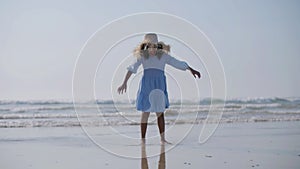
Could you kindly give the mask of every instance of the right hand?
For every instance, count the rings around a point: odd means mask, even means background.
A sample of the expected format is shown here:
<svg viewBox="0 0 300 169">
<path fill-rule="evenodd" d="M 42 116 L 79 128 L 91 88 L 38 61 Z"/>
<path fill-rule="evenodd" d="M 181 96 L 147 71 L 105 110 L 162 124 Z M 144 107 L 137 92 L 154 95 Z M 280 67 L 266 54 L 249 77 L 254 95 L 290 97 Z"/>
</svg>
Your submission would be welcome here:
<svg viewBox="0 0 300 169">
<path fill-rule="evenodd" d="M 127 84 L 125 83 L 123 83 L 117 90 L 119 94 L 123 94 L 123 90 L 125 94 L 127 88 Z"/>
<path fill-rule="evenodd" d="M 201 77 L 200 71 L 199 73 L 198 71 L 193 69 L 194 68 L 189 67 L 188 69 L 189 69 L 194 77 L 197 78 L 198 75 L 198 78 L 202 78 Z"/>
</svg>

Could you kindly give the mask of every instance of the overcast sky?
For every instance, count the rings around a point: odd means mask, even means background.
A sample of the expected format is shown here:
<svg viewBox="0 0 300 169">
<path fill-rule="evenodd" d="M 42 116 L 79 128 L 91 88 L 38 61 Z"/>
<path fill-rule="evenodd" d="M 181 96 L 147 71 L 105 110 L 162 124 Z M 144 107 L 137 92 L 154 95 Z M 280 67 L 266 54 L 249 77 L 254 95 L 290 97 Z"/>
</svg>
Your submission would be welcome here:
<svg viewBox="0 0 300 169">
<path fill-rule="evenodd" d="M 287 97 L 300 96 L 300 9 L 300 1 L 294 0 L 283 1 L 279 0 L 249 0 L 195 1 L 166 1 L 162 0 L 140 1 L 80 1 L 73 0 L 65 1 L 56 0 L 46 1 L 30 0 L 26 1 L 0 0 L 0 99 L 16 99 L 20 100 L 29 99 L 72 99 L 72 76 L 77 57 L 81 49 L 90 36 L 107 23 L 124 16 L 140 12 L 163 12 L 178 16 L 191 22 L 206 34 L 217 50 L 225 71 L 227 84 L 227 94 L 228 98 L 243 97 Z M 99 94 L 100 99 L 110 98 L 110 92 Z M 190 64 L 204 73 L 203 66 Z M 209 97 L 209 92 L 205 92 L 204 87 L 202 97 Z M 206 84 L 210 79 L 204 78 L 199 83 Z M 183 75 L 178 75 L 177 81 L 184 81 Z M 174 47 L 178 45 L 170 39 L 169 43 Z M 180 57 L 181 59 L 189 60 L 188 56 Z M 177 54 L 185 50 L 177 49 Z M 98 88 L 106 88 L 99 83 Z M 125 72 L 119 75 L 122 79 Z M 132 39 L 139 43 L 139 39 Z M 110 64 L 121 64 L 112 62 Z M 112 77 L 108 76 L 107 81 Z"/>
</svg>

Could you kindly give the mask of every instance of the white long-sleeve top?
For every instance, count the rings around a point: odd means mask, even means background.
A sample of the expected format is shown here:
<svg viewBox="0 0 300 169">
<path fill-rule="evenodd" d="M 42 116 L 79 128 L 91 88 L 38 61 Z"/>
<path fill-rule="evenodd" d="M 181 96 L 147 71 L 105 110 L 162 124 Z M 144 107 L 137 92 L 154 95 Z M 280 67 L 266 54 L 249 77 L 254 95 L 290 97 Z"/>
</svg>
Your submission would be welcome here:
<svg viewBox="0 0 300 169">
<path fill-rule="evenodd" d="M 152 68 L 159 69 L 163 71 L 164 71 L 166 63 L 167 64 L 173 66 L 173 67 L 181 70 L 185 70 L 189 67 L 187 63 L 183 61 L 178 60 L 168 54 L 164 53 L 160 59 L 156 56 L 149 56 L 149 58 L 147 59 L 143 57 L 139 58 L 139 59 L 137 58 L 135 62 L 129 66 L 128 65 L 127 70 L 133 73 L 136 73 L 140 65 L 142 64 L 143 68 L 144 69 L 148 69 Z"/>
</svg>

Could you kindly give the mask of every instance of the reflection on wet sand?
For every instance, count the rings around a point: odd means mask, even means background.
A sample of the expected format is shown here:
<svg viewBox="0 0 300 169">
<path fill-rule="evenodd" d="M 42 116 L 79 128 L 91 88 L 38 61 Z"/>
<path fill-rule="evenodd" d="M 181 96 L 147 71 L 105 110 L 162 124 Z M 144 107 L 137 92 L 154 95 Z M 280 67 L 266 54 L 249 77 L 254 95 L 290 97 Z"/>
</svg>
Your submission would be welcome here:
<svg viewBox="0 0 300 169">
<path fill-rule="evenodd" d="M 163 143 L 161 146 L 160 152 L 160 156 L 158 164 L 158 169 L 166 169 L 165 151 L 165 146 Z M 146 145 L 141 145 L 141 169 L 146 169 L 150 168 L 148 167 L 148 163 L 146 151 Z"/>
</svg>

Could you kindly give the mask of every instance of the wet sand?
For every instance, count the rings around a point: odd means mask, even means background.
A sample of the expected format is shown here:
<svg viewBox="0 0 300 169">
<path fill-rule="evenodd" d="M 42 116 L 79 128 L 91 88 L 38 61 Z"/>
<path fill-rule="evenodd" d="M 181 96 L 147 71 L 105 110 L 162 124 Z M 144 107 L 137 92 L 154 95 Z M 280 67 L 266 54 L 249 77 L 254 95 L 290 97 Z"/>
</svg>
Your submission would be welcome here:
<svg viewBox="0 0 300 169">
<path fill-rule="evenodd" d="M 144 146 L 139 145 L 139 139 L 129 139 L 139 137 L 139 126 L 117 126 L 112 128 L 108 126 L 95 128 L 88 130 L 93 141 L 86 135 L 80 127 L 62 128 L 64 127 L 50 128 L 0 128 L 0 168 L 7 169 L 24 168 L 41 168 L 45 169 L 50 168 L 72 169 L 76 168 L 80 169 L 85 168 L 97 169 L 136 168 L 166 168 L 170 169 L 195 168 L 228 168 L 232 169 L 249 168 L 273 168 L 271 169 L 291 168 L 300 169 L 300 122 L 261 122 L 257 123 L 233 123 L 221 124 L 211 138 L 205 144 L 199 144 L 198 139 L 202 125 L 195 125 L 189 134 L 184 129 L 191 127 L 188 125 L 178 125 L 172 126 L 173 130 L 168 130 L 167 135 L 168 140 L 175 144 L 162 146 L 156 136 L 158 131 L 156 125 L 150 125 L 148 129 L 148 136 L 151 137 Z M 181 142 L 180 140 L 186 133 L 187 135 Z M 119 141 L 121 137 L 124 141 Z"/>
</svg>

